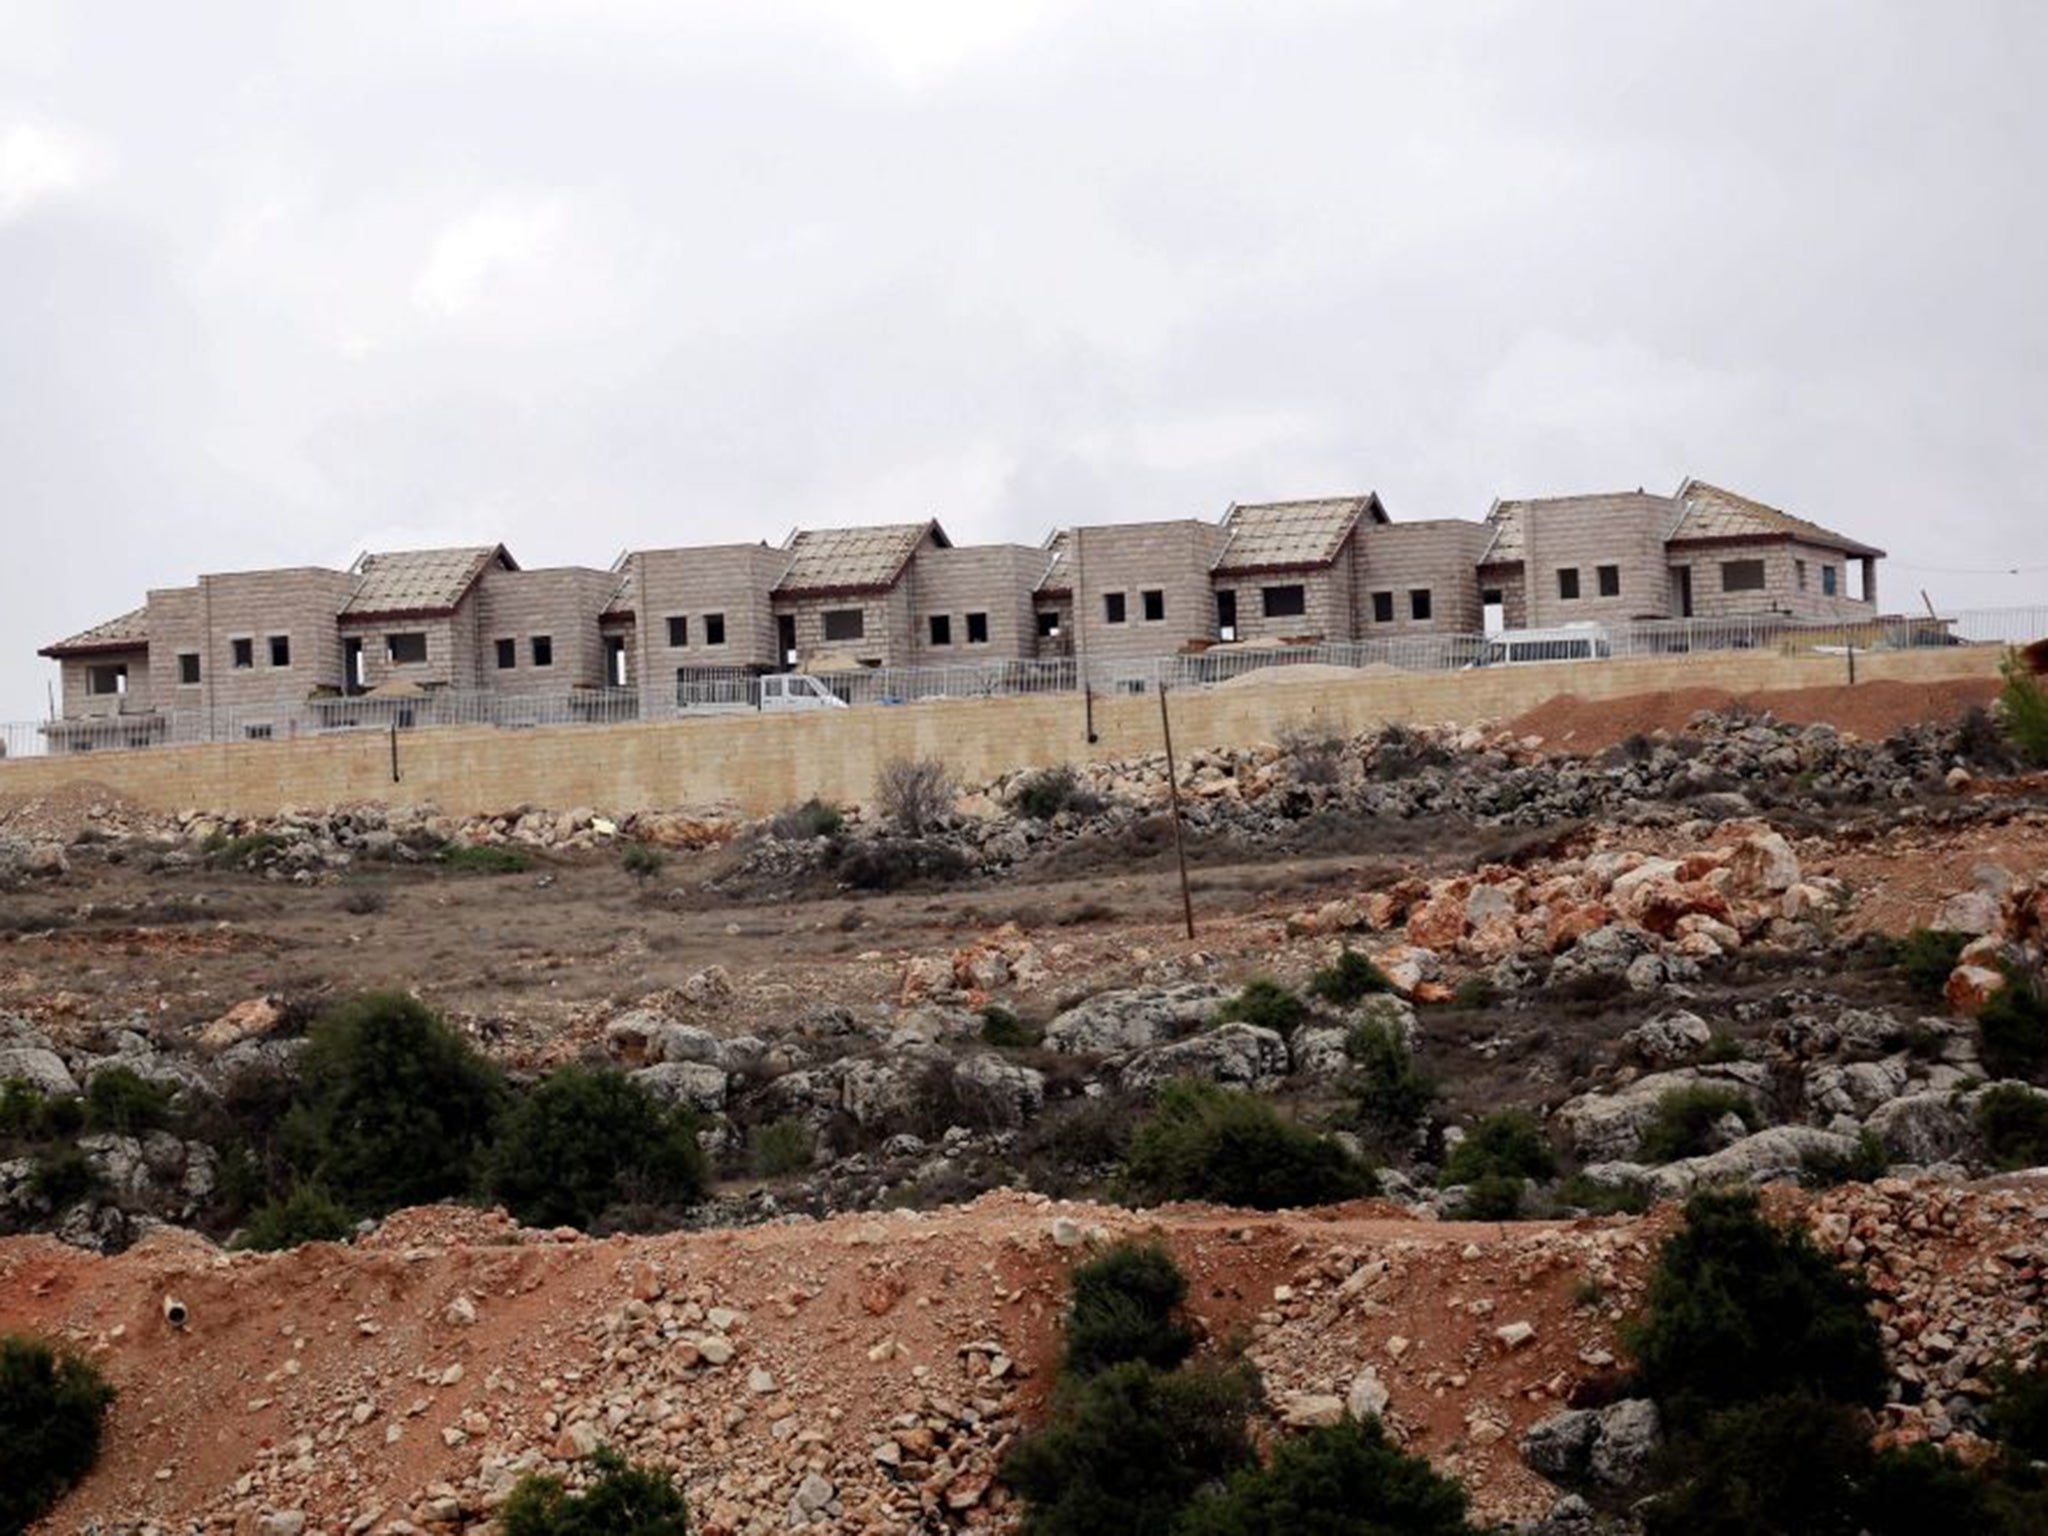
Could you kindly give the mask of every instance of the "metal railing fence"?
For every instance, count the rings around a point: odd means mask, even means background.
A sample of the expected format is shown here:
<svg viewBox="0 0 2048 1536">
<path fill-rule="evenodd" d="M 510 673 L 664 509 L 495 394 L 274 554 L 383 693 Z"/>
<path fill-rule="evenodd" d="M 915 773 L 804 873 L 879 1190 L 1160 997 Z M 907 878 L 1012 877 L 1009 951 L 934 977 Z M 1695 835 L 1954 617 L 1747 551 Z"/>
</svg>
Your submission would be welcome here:
<svg viewBox="0 0 2048 1536">
<path fill-rule="evenodd" d="M 0 756 L 12 758 L 226 741 L 275 740 L 462 726 L 508 729 L 628 723 L 642 718 L 642 694 L 638 688 L 605 688 L 541 694 L 439 689 L 400 696 L 330 696 L 290 704 L 114 713 L 89 718 L 0 724 Z M 1222 686 L 1276 669 L 1310 666 L 1358 671 L 1441 672 L 1507 663 L 1500 644 L 1484 634 L 1417 634 L 1333 644 L 1225 646 L 1162 657 L 1012 660 L 933 666 L 859 668 L 814 674 L 850 707 L 874 707 L 925 701 L 1079 693 L 1084 686 L 1104 695 Z M 1705 656 L 1750 651 L 1797 655 L 2026 644 L 2048 635 L 2048 606 L 1965 611 L 1943 616 L 1816 622 L 1770 616 L 1646 621 L 1599 626 L 1588 657 L 1560 657 L 1591 666 L 1609 658 Z M 759 699 L 756 674 L 733 669 L 692 669 L 678 677 L 672 699 L 676 716 L 754 707 Z"/>
</svg>

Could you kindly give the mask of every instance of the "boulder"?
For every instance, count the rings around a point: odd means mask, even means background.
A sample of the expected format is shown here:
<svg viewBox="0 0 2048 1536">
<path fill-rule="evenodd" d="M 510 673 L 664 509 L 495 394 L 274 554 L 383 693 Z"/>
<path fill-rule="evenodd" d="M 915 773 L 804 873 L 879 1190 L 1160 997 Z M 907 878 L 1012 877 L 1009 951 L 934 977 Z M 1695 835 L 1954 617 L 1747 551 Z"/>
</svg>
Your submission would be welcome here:
<svg viewBox="0 0 2048 1536">
<path fill-rule="evenodd" d="M 1350 1059 L 1346 1046 L 1349 1030 L 1343 1027 L 1327 1025 L 1305 1025 L 1295 1032 L 1289 1044 L 1291 1070 L 1297 1075 L 1333 1082 L 1350 1068 Z"/>
<path fill-rule="evenodd" d="M 1563 1411 L 1533 1423 L 1523 1434 L 1520 1446 L 1524 1461 L 1534 1471 L 1554 1482 L 1570 1484 L 1582 1480 L 1586 1473 L 1594 1440 L 1598 1432 L 1598 1414 L 1589 1408 Z"/>
<path fill-rule="evenodd" d="M 1731 884 L 1739 893 L 1756 896 L 1781 894 L 1800 882 L 1801 869 L 1798 857 L 1788 841 L 1776 831 L 1762 831 L 1751 835 L 1736 847 L 1727 867 Z"/>
<path fill-rule="evenodd" d="M 1954 1103 L 1952 1093 L 1929 1091 L 1899 1096 L 1873 1109 L 1864 1127 L 1880 1139 L 1892 1159 L 1925 1167 L 1958 1158 L 1975 1138 L 1970 1116 Z"/>
<path fill-rule="evenodd" d="M 1003 1112 L 1002 1123 L 1021 1122 L 1037 1114 L 1043 1106 L 1045 1097 L 1045 1077 L 1038 1071 L 989 1051 L 965 1057 L 955 1065 L 954 1074 L 956 1082 L 986 1097 L 993 1108 L 1000 1106 Z"/>
<path fill-rule="evenodd" d="M 1697 1085 L 1731 1088 L 1758 1103 L 1769 1085 L 1769 1070 L 1760 1063 L 1737 1062 L 1650 1074 L 1612 1092 L 1586 1094 L 1565 1102 L 1556 1112 L 1580 1156 L 1589 1162 L 1625 1159 L 1635 1153 L 1641 1134 L 1654 1116 L 1660 1099 L 1671 1090 Z"/>
<path fill-rule="evenodd" d="M 1234 1021 L 1185 1039 L 1138 1052 L 1123 1065 L 1118 1082 L 1125 1091 L 1146 1091 L 1176 1077 L 1192 1077 L 1226 1086 L 1266 1091 L 1275 1088 L 1290 1068 L 1285 1039 L 1271 1029 Z"/>
<path fill-rule="evenodd" d="M 1204 983 L 1185 983 L 1171 986 L 1113 990 L 1100 993 L 1054 1018 L 1045 1031 L 1043 1046 L 1055 1052 L 1090 1055 L 1120 1054 L 1169 1041 L 1200 1028 L 1224 996 L 1220 989 Z"/>
<path fill-rule="evenodd" d="M 23 1080 L 50 1097 L 75 1096 L 81 1089 L 62 1059 L 52 1050 L 37 1046 L 0 1046 L 0 1082 L 15 1079 Z"/>
<path fill-rule="evenodd" d="M 1903 1092 L 1909 1080 L 1909 1064 L 1903 1057 L 1891 1057 L 1877 1062 L 1854 1062 L 1843 1065 L 1817 1064 L 1808 1068 L 1804 1088 L 1805 1099 L 1818 1118 L 1829 1119 L 1842 1114 L 1860 1121 Z"/>
<path fill-rule="evenodd" d="M 706 1063 L 685 1061 L 665 1061 L 631 1072 L 631 1079 L 666 1102 L 681 1105 L 700 1112 L 717 1113 L 725 1108 L 729 1080 L 723 1069 Z"/>
<path fill-rule="evenodd" d="M 1623 1489 L 1637 1486 L 1646 1480 L 1661 1444 L 1661 1421 L 1655 1403 L 1646 1397 L 1620 1400 L 1599 1410 L 1587 1467 L 1594 1481 L 1611 1488 Z"/>
<path fill-rule="evenodd" d="M 1636 927 L 1612 922 L 1583 934 L 1555 959 L 1545 986 L 1554 990 L 1578 984 L 1622 984 L 1628 979 L 1631 966 L 1640 959 L 1655 957 L 1656 944 L 1651 935 Z"/>
<path fill-rule="evenodd" d="M 1957 966 L 1950 974 L 1944 988 L 1945 997 L 1952 1009 L 1966 1016 L 1974 1017 L 1996 996 L 2008 986 L 2008 979 L 2003 971 L 1984 966 L 1967 964 Z"/>
<path fill-rule="evenodd" d="M 1645 1179 L 1658 1196 L 1681 1197 L 1697 1186 L 1738 1182 L 1760 1184 L 1776 1180 L 1798 1180 L 1809 1158 L 1822 1156 L 1847 1159 L 1859 1150 L 1854 1137 L 1811 1127 L 1786 1125 L 1762 1130 L 1716 1152 L 1651 1169 Z"/>
<path fill-rule="evenodd" d="M 1691 1061 L 1707 1048 L 1712 1039 L 1711 1027 L 1695 1013 L 1679 1011 L 1652 1020 L 1628 1032 L 1622 1038 L 1622 1043 L 1641 1060 L 1652 1065 L 1670 1065 Z"/>
<path fill-rule="evenodd" d="M 1996 933 L 2001 929 L 2001 904 L 1999 898 L 1984 890 L 1974 890 L 1950 896 L 1939 908 L 1933 926 L 1938 929 L 1978 936 Z"/>
<path fill-rule="evenodd" d="M 251 998 L 236 1004 L 225 1013 L 202 1027 L 197 1037 L 197 1043 L 201 1049 L 211 1052 L 223 1051 L 246 1040 L 265 1038 L 274 1032 L 283 1021 L 283 1010 L 270 998 Z"/>
</svg>

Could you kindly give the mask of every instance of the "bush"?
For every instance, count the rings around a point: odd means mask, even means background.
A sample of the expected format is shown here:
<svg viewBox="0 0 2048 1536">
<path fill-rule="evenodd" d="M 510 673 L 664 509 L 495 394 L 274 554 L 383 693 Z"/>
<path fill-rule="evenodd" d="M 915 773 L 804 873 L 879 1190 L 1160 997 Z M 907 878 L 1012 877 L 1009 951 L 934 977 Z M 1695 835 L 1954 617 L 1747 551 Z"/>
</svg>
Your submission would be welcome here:
<svg viewBox="0 0 2048 1536">
<path fill-rule="evenodd" d="M 1288 1034 L 1307 1018 L 1307 1007 L 1297 995 L 1270 978 L 1256 977 L 1250 981 L 1233 997 L 1224 1001 L 1212 1015 L 1211 1023 L 1242 1022 Z"/>
<path fill-rule="evenodd" d="M 298 1102 L 287 1116 L 281 1134 L 287 1158 L 302 1179 L 317 1181 L 346 1202 L 353 1215 L 378 1215 L 403 1205 L 429 1203 L 472 1192 L 505 1095 L 499 1073 L 425 1005 L 400 993 L 372 994 L 332 1010 L 312 1027 L 300 1063 Z"/>
<path fill-rule="evenodd" d="M 1135 1361 L 1166 1371 L 1178 1366 L 1193 1349 L 1193 1333 L 1176 1317 L 1187 1291 L 1186 1280 L 1162 1244 L 1125 1241 L 1110 1248 L 1099 1257 L 1074 1269 L 1070 1280 L 1071 1302 L 1066 1324 L 1066 1353 L 1062 1371 L 1073 1377 L 1093 1376 L 1111 1367 Z"/>
<path fill-rule="evenodd" d="M 1561 1182 L 1554 1195 L 1557 1206 L 1586 1210 L 1589 1214 L 1641 1214 L 1651 1205 L 1649 1190 L 1639 1183 L 1612 1185 L 1598 1183 L 1582 1174 L 1575 1174 Z"/>
<path fill-rule="evenodd" d="M 43 1515 L 91 1469 L 99 1453 L 105 1415 L 116 1393 L 89 1361 L 34 1337 L 0 1336 L 0 1532 L 20 1532 Z"/>
<path fill-rule="evenodd" d="M 1388 1441 L 1379 1419 L 1346 1420 L 1278 1441 L 1266 1466 L 1240 1469 L 1220 1492 L 1195 1499 L 1175 1529 L 1175 1536 L 1477 1536 L 1476 1528 L 1466 1523 L 1466 1493 L 1456 1481 L 1436 1472 L 1425 1458 L 1404 1453 Z"/>
<path fill-rule="evenodd" d="M 2002 1083 L 1983 1092 L 1975 1109 L 1975 1120 L 1992 1163 L 2003 1170 L 2048 1166 L 2048 1097 L 2017 1085 Z"/>
<path fill-rule="evenodd" d="M 1638 1160 L 1650 1163 L 1666 1163 L 1704 1154 L 1710 1149 L 1714 1128 L 1725 1115 L 1735 1114 L 1747 1128 L 1754 1129 L 1758 1114 L 1748 1097 L 1734 1089 L 1695 1083 L 1666 1091 L 1658 1100 L 1652 1117 L 1642 1131 L 1638 1146 Z"/>
<path fill-rule="evenodd" d="M 801 1119 L 793 1116 L 754 1126 L 748 1134 L 749 1161 L 756 1176 L 766 1178 L 779 1177 L 809 1169 L 815 1154 L 813 1133 L 809 1125 Z"/>
<path fill-rule="evenodd" d="M 273 861 L 287 847 L 284 838 L 272 833 L 254 833 L 231 838 L 221 834 L 215 834 L 202 845 L 202 851 L 211 863 L 220 868 L 255 869 Z"/>
<path fill-rule="evenodd" d="M 451 845 L 441 852 L 440 859 L 444 866 L 457 872 L 490 875 L 505 875 L 527 872 L 532 866 L 531 856 L 520 850 L 497 845 Z"/>
<path fill-rule="evenodd" d="M 1451 1219 L 1470 1221 L 1510 1221 L 1521 1217 L 1526 1187 L 1526 1180 L 1519 1175 L 1488 1173 L 1471 1180 L 1464 1185 L 1462 1196 L 1449 1214 Z"/>
<path fill-rule="evenodd" d="M 85 1120 L 90 1131 L 134 1136 L 165 1127 L 172 1119 L 170 1104 L 176 1090 L 172 1085 L 145 1079 L 129 1067 L 117 1065 L 104 1068 L 92 1077 L 85 1094 Z"/>
<path fill-rule="evenodd" d="M 1361 1129 L 1385 1151 L 1410 1140 L 1438 1094 L 1435 1084 L 1417 1068 L 1412 1053 L 1397 1026 L 1382 1020 L 1372 1020 L 1356 1026 L 1346 1038 L 1345 1051 L 1358 1068 L 1357 1111 Z"/>
<path fill-rule="evenodd" d="M 1944 996 L 1949 976 L 1959 962 L 1961 951 L 1969 941 L 1970 935 L 1950 930 L 1916 928 L 1897 944 L 1894 964 L 1916 996 L 1928 1001 L 1940 1001 Z"/>
<path fill-rule="evenodd" d="M 770 836 L 783 841 L 806 841 L 836 836 L 844 828 L 844 816 L 839 808 L 814 797 L 800 804 L 788 807 L 770 819 L 768 829 Z"/>
<path fill-rule="evenodd" d="M 29 1187 L 31 1194 L 54 1211 L 64 1211 L 91 1195 L 103 1182 L 100 1173 L 85 1152 L 75 1146 L 48 1148 L 37 1154 L 31 1165 Z"/>
<path fill-rule="evenodd" d="M 1311 994 L 1321 1000 L 1340 1007 L 1353 1005 L 1371 994 L 1392 991 L 1391 982 L 1373 960 L 1346 945 L 1332 964 L 1315 972 L 1309 984 Z"/>
<path fill-rule="evenodd" d="M 1346 742 L 1342 737 L 1311 723 L 1294 723 L 1285 728 L 1278 743 L 1293 782 L 1304 785 L 1332 785 L 1340 782 Z"/>
<path fill-rule="evenodd" d="M 851 888 L 878 891 L 894 891 L 919 881 L 944 883 L 959 878 L 968 868 L 968 860 L 960 850 L 947 843 L 923 839 L 879 838 L 852 842 L 840 850 L 837 861 L 838 876 Z"/>
<path fill-rule="evenodd" d="M 505 1118 L 489 1163 L 489 1189 L 521 1223 L 530 1226 L 570 1225 L 587 1228 L 607 1210 L 628 1202 L 686 1206 L 700 1199 L 706 1184 L 705 1160 L 695 1136 L 694 1117 L 662 1103 L 623 1073 L 570 1066 L 557 1070 L 519 1101 Z"/>
<path fill-rule="evenodd" d="M 2048 1003 L 2028 978 L 2008 970 L 2008 985 L 1989 999 L 1980 1010 L 1977 1018 L 1985 1067 L 1995 1076 L 2039 1080 L 2048 1066 Z"/>
<path fill-rule="evenodd" d="M 644 843 L 633 843 L 622 852 L 620 861 L 623 871 L 639 880 L 648 879 L 661 870 L 665 862 L 663 854 L 659 850 Z"/>
<path fill-rule="evenodd" d="M 1873 1131 L 1861 1131 L 1851 1152 L 1838 1154 L 1822 1151 L 1807 1152 L 1802 1159 L 1802 1183 L 1811 1188 L 1824 1188 L 1849 1183 L 1867 1183 L 1883 1177 L 1890 1165 L 1889 1155 L 1881 1139 Z"/>
<path fill-rule="evenodd" d="M 1852 1407 L 1820 1397 L 1783 1393 L 1718 1412 L 1697 1437 L 1679 1441 L 1670 1461 L 1683 1478 L 1674 1490 L 1647 1501 L 1642 1510 L 1646 1536 L 1856 1536 L 1872 1465 L 1868 1426 Z"/>
<path fill-rule="evenodd" d="M 686 1536 L 688 1528 L 686 1501 L 667 1472 L 629 1464 L 608 1446 L 595 1452 L 588 1463 L 598 1475 L 581 1494 L 571 1494 L 559 1479 L 531 1473 L 518 1483 L 500 1513 L 499 1524 L 504 1536 L 680 1536 Z"/>
<path fill-rule="evenodd" d="M 2003 728 L 2021 757 L 2036 767 L 2048 767 L 2048 692 L 2014 655 L 2008 655 L 2002 666 L 2005 683 L 1999 702 Z"/>
<path fill-rule="evenodd" d="M 1184 1078 L 1164 1085 L 1156 1110 L 1134 1132 L 1126 1166 L 1126 1179 L 1138 1196 L 1149 1201 L 1198 1200 L 1263 1209 L 1326 1204 L 1372 1193 L 1378 1188 L 1371 1169 L 1339 1145 L 1282 1116 L 1265 1100 Z"/>
<path fill-rule="evenodd" d="M 1200 1489 L 1248 1464 L 1253 1457 L 1244 1422 L 1256 1399 L 1255 1380 L 1243 1369 L 1191 1368 L 1167 1374 L 1137 1361 L 1114 1366 L 1060 1395 L 1050 1424 L 1019 1442 L 1004 1461 L 1003 1478 L 1026 1504 L 1020 1536 L 1170 1536 L 1179 1516 Z"/>
<path fill-rule="evenodd" d="M 1049 821 L 1061 813 L 1070 811 L 1081 816 L 1093 815 L 1101 810 L 1104 803 L 1101 797 L 1086 786 L 1074 768 L 1061 765 L 1043 769 L 1028 775 L 1019 783 L 1011 799 L 1012 808 L 1020 815 L 1037 821 Z"/>
<path fill-rule="evenodd" d="M 1483 973 L 1475 973 L 1461 979 L 1454 990 L 1453 1005 L 1459 1009 L 1480 1010 L 1493 1006 L 1499 1000 L 1499 989 L 1491 977 Z"/>
<path fill-rule="evenodd" d="M 992 1003 L 980 1009 L 979 1014 L 982 1021 L 981 1038 L 984 1044 L 1001 1049 L 1029 1048 L 1039 1043 L 1039 1033 L 1026 1025 L 1011 1010 Z"/>
<path fill-rule="evenodd" d="M 1556 1171 L 1555 1158 L 1538 1119 L 1527 1110 L 1511 1109 L 1486 1116 L 1456 1147 L 1446 1161 L 1440 1182 L 1445 1185 L 1472 1184 L 1484 1178 L 1549 1179 Z"/>
<path fill-rule="evenodd" d="M 1685 1206 L 1685 1225 L 1666 1240 L 1646 1293 L 1644 1310 L 1625 1330 L 1623 1338 L 1636 1359 L 1640 1384 L 1677 1424 L 1694 1423 L 1710 1411 L 1764 1397 L 1803 1392 L 1850 1404 L 1873 1404 L 1881 1399 L 1887 1377 L 1866 1289 L 1816 1248 L 1803 1228 L 1782 1228 L 1765 1220 L 1752 1190 L 1712 1190 L 1693 1194 Z"/>
<path fill-rule="evenodd" d="M 9 1078 L 0 1082 L 0 1137 L 27 1139 L 48 1136 L 52 1102 L 39 1087 L 23 1078 Z"/>
<path fill-rule="evenodd" d="M 2048 1462 L 2048 1354 L 2038 1355 L 2027 1367 L 2005 1366 L 1992 1371 L 1993 1396 L 1986 1411 L 1986 1431 L 2004 1450 L 2027 1462 Z"/>
<path fill-rule="evenodd" d="M 957 792 L 946 764 L 936 758 L 892 760 L 881 768 L 876 789 L 877 806 L 882 816 L 908 838 L 922 838 L 943 823 L 952 811 Z"/>
<path fill-rule="evenodd" d="M 354 1228 L 345 1209 L 316 1184 L 296 1184 L 287 1195 L 269 1200 L 251 1212 L 234 1246 L 254 1251 L 271 1251 L 292 1248 L 308 1242 L 345 1240 Z"/>
</svg>

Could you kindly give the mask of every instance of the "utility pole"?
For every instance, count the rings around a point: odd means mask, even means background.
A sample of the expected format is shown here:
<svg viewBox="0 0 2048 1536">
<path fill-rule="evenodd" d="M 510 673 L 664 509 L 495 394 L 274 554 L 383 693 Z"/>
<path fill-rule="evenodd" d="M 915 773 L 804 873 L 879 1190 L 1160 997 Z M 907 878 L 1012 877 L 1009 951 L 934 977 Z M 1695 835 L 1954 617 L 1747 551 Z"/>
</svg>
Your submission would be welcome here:
<svg viewBox="0 0 2048 1536">
<path fill-rule="evenodd" d="M 1167 702 L 1168 686 L 1162 681 L 1158 688 L 1169 781 L 1170 801 L 1173 821 L 1174 843 L 1178 869 L 1186 936 L 1191 942 L 1196 935 L 1183 833 L 1181 807 Z"/>
</svg>

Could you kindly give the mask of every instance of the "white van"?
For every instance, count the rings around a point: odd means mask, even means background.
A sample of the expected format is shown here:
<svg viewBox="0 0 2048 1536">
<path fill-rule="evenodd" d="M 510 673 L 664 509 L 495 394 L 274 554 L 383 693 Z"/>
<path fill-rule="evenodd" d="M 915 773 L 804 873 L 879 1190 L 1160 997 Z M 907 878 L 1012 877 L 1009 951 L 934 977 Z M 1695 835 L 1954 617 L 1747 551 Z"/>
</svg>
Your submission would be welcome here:
<svg viewBox="0 0 2048 1536">
<path fill-rule="evenodd" d="M 724 677 L 700 681 L 678 679 L 678 707 L 686 713 L 783 712 L 847 708 L 846 701 L 831 691 L 820 678 L 803 673 L 787 673 L 757 677 Z"/>
<path fill-rule="evenodd" d="M 1604 660 L 1612 657 L 1610 638 L 1603 627 L 1594 623 L 1580 623 L 1549 629 L 1505 630 L 1486 639 L 1475 665 L 1480 667 L 1537 663 Z"/>
</svg>

